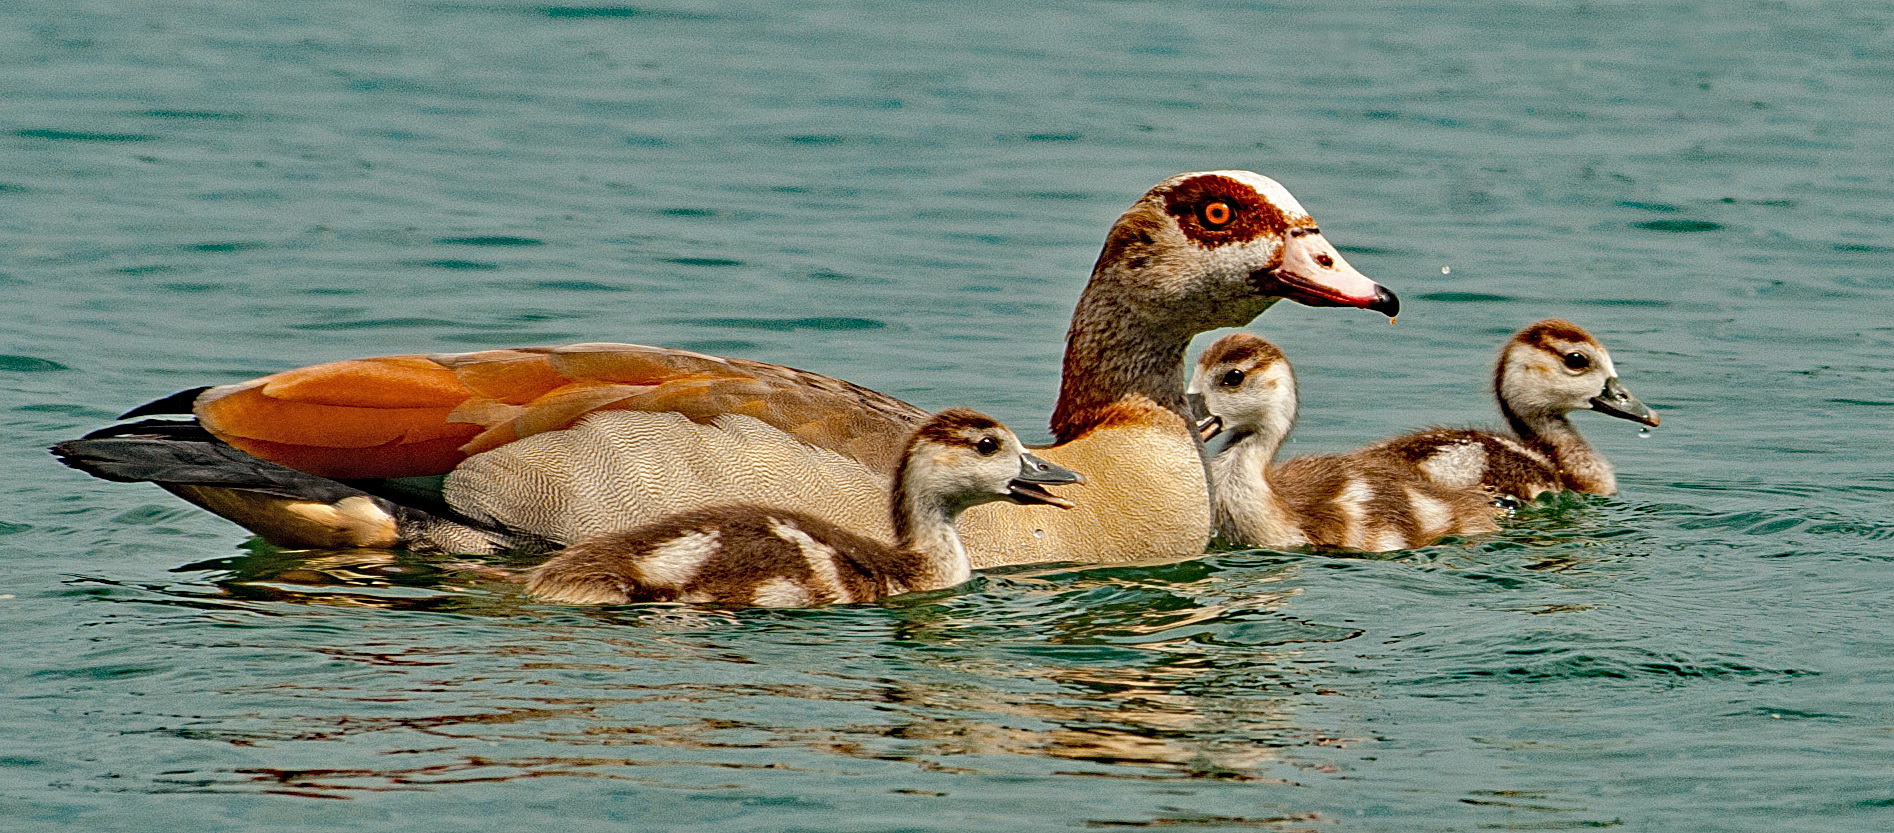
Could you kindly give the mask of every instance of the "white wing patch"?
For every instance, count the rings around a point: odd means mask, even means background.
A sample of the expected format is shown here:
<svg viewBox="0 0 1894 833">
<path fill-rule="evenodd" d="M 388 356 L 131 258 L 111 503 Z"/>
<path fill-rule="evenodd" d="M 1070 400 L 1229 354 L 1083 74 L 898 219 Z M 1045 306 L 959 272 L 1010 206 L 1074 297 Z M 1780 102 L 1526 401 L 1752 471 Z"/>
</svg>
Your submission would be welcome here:
<svg viewBox="0 0 1894 833">
<path fill-rule="evenodd" d="M 848 603 L 856 601 L 844 585 L 835 564 L 836 552 L 833 548 L 816 540 L 802 529 L 781 519 L 771 517 L 768 522 L 771 532 L 779 537 L 796 545 L 802 554 L 813 575 L 812 579 L 816 592 L 834 599 L 839 603 Z"/>
<path fill-rule="evenodd" d="M 1361 480 L 1350 480 L 1335 498 L 1336 505 L 1352 524 L 1359 524 L 1365 516 L 1367 507 L 1373 499 L 1373 490 L 1370 484 Z"/>
<path fill-rule="evenodd" d="M 1360 540 L 1367 538 L 1365 523 L 1373 493 L 1372 485 L 1360 480 L 1351 480 L 1335 498 L 1334 504 L 1347 521 L 1342 539 L 1357 549 L 1368 550 L 1375 542 Z"/>
<path fill-rule="evenodd" d="M 806 607 L 812 604 L 813 598 L 808 588 L 785 577 L 775 577 L 760 583 L 752 593 L 751 604 L 763 607 Z"/>
<path fill-rule="evenodd" d="M 1463 441 L 1442 446 L 1419 463 L 1419 468 L 1428 479 L 1446 486 L 1465 489 L 1479 488 L 1483 479 L 1487 462 L 1487 454 L 1483 445 L 1473 441 Z"/>
<path fill-rule="evenodd" d="M 1431 536 L 1449 527 L 1453 517 L 1451 508 L 1443 501 L 1411 489 L 1406 489 L 1410 504 L 1413 508 L 1418 528 L 1425 534 Z"/>
<path fill-rule="evenodd" d="M 1385 528 L 1366 542 L 1369 546 L 1360 547 L 1363 551 L 1372 552 L 1388 552 L 1402 550 L 1407 548 L 1407 542 L 1396 528 Z"/>
<path fill-rule="evenodd" d="M 685 587 L 695 578 L 702 564 L 720 551 L 718 532 L 704 531 L 683 534 L 651 549 L 636 565 L 639 580 L 647 586 L 676 589 Z"/>
</svg>

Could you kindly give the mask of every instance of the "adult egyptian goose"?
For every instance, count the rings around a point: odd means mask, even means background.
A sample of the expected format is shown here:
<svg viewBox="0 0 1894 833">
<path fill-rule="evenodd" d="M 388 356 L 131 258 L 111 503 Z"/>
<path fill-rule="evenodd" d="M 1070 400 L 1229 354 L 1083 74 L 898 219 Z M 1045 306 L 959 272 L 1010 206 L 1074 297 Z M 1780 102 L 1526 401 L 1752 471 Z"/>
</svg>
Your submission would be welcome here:
<svg viewBox="0 0 1894 833">
<path fill-rule="evenodd" d="M 1610 495 L 1617 490 L 1613 466 L 1588 443 L 1567 416 L 1573 410 L 1590 410 L 1654 427 L 1661 419 L 1621 384 L 1609 353 L 1595 338 L 1574 323 L 1548 318 L 1521 329 L 1502 347 L 1492 381 L 1501 413 L 1512 432 L 1511 436 L 1483 429 L 1430 428 L 1380 442 L 1363 450 L 1411 466 L 1433 480 L 1449 487 L 1479 486 L 1496 495 L 1529 501 L 1546 492 L 1568 490 Z"/>
<path fill-rule="evenodd" d="M 1015 435 L 990 417 L 967 409 L 948 409 L 922 424 L 906 442 L 889 497 L 894 545 L 860 535 L 816 517 L 755 504 L 704 508 L 661 519 L 631 530 L 602 534 L 575 543 L 531 571 L 527 591 L 544 600 L 580 604 L 619 604 L 650 601 L 675 601 L 743 606 L 792 607 L 872 601 L 886 596 L 953 587 L 971 578 L 971 564 L 953 524 L 971 506 L 999 501 L 1070 508 L 1073 504 L 1046 491 L 1044 486 L 1083 482 L 1079 475 L 1029 454 Z"/>
<path fill-rule="evenodd" d="M 1201 354 L 1188 389 L 1208 414 L 1200 424 L 1208 440 L 1224 432 L 1229 440 L 1211 461 L 1218 532 L 1233 542 L 1276 549 L 1311 546 L 1379 552 L 1427 546 L 1449 535 L 1470 535 L 1498 530 L 1495 508 L 1477 487 L 1450 488 L 1433 482 L 1408 466 L 1363 453 L 1298 457 L 1277 465 L 1273 459 L 1294 425 L 1298 402 L 1295 377 L 1289 363 L 1274 343 L 1240 331 L 1218 340 Z"/>
<path fill-rule="evenodd" d="M 106 477 L 151 480 L 283 547 L 332 546 L 337 539 L 476 552 L 506 548 L 547 549 L 705 505 L 756 501 L 796 509 L 888 539 L 886 497 L 902 439 L 927 417 L 923 409 L 836 379 L 773 365 L 634 344 L 583 345 L 353 360 L 311 366 L 232 385 L 181 392 L 125 415 L 190 413 L 195 425 L 176 430 L 147 420 L 55 447 L 67 462 Z M 1280 300 L 1398 312 L 1396 297 L 1349 266 L 1291 194 L 1272 179 L 1242 170 L 1177 175 L 1154 186 L 1114 223 L 1071 320 L 1051 446 L 1037 451 L 1048 460 L 1089 474 L 1088 498 L 1076 509 L 976 507 L 958 525 L 976 566 L 1058 560 L 1109 561 L 1200 552 L 1209 537 L 1210 506 L 1202 458 L 1183 395 L 1183 359 L 1195 333 L 1244 324 Z M 88 464 L 123 450 L 111 442 L 197 427 L 248 455 L 369 493 L 343 511 L 327 497 L 243 489 L 240 478 L 130 459 L 108 470 Z"/>
</svg>

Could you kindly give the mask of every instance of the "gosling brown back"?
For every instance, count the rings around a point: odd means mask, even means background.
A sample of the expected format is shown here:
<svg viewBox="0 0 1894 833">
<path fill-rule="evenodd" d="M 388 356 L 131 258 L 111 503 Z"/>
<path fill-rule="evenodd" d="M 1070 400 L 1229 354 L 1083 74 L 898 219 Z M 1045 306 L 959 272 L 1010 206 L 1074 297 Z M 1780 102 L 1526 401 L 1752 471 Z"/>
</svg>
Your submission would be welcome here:
<svg viewBox="0 0 1894 833">
<path fill-rule="evenodd" d="M 1212 460 L 1219 532 L 1233 541 L 1267 547 L 1321 546 L 1385 552 L 1428 545 L 1448 535 L 1495 531 L 1494 508 L 1477 489 L 1444 487 L 1421 476 L 1410 467 L 1367 454 L 1304 456 L 1276 465 L 1272 459 L 1293 426 L 1297 404 L 1293 369 L 1275 345 L 1249 333 L 1235 333 L 1216 342 L 1201 356 L 1190 387 L 1210 413 L 1205 425 L 1231 432 L 1230 443 Z"/>
<path fill-rule="evenodd" d="M 920 558 L 812 516 L 751 505 L 727 505 L 678 514 L 635 529 L 596 536 L 570 546 L 532 572 L 527 591 L 540 599 L 576 604 L 623 604 L 641 602 L 717 603 L 744 606 L 797 607 L 864 602 L 911 591 L 924 584 Z"/>
<path fill-rule="evenodd" d="M 1492 376 L 1495 396 L 1512 436 L 1484 429 L 1432 427 L 1377 443 L 1364 450 L 1406 464 L 1435 482 L 1457 488 L 1476 486 L 1494 495 L 1529 500 L 1549 491 L 1572 490 L 1603 495 L 1617 492 L 1612 465 L 1586 441 L 1566 415 L 1573 410 L 1592 410 L 1650 426 L 1659 425 L 1659 417 L 1621 385 L 1609 352 L 1585 330 L 1563 319 L 1545 319 L 1521 329 L 1502 348 Z"/>
<path fill-rule="evenodd" d="M 1079 476 L 1028 454 L 1016 436 L 992 418 L 967 409 L 949 409 L 924 422 L 905 443 L 891 491 L 895 547 L 804 513 L 748 504 L 713 507 L 676 515 L 627 531 L 599 535 L 570 546 L 530 573 L 528 591 L 546 600 L 584 604 L 614 604 L 670 601 L 778 607 L 864 602 L 902 593 L 951 587 L 969 579 L 971 564 L 953 526 L 954 519 L 969 506 L 996 501 L 1070 507 L 1041 486 L 1079 482 Z"/>
</svg>

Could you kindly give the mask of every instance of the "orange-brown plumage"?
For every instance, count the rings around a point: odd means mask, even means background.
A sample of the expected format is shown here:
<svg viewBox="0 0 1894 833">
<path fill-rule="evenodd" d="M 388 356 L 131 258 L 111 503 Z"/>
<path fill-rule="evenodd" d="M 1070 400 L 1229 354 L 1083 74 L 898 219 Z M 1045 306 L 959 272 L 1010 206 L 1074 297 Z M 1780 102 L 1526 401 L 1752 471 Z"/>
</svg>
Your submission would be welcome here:
<svg viewBox="0 0 1894 833">
<path fill-rule="evenodd" d="M 891 472 L 899 453 L 877 439 L 887 431 L 905 431 L 926 415 L 919 409 L 853 385 L 781 367 L 637 345 L 593 344 L 561 348 L 527 348 L 442 356 L 400 356 L 322 363 L 208 391 L 196 401 L 195 414 L 212 434 L 258 457 L 330 478 L 398 477 L 443 474 L 470 456 L 540 433 L 565 429 L 592 412 L 614 410 L 673 411 L 702 424 L 726 413 L 752 416 L 813 445 L 844 453 Z"/>
<path fill-rule="evenodd" d="M 524 404 L 570 381 L 551 361 L 545 350 L 525 348 L 430 357 L 432 362 L 452 371 L 461 385 L 481 397 L 515 405 Z"/>
<path fill-rule="evenodd" d="M 283 372 L 245 383 L 210 389 L 198 398 L 194 410 L 201 424 L 215 436 L 258 457 L 327 478 L 392 477 L 441 473 L 466 457 L 456 449 L 480 432 L 480 426 L 448 422 L 450 412 L 472 395 L 448 369 L 415 355 L 327 363 Z"/>
<path fill-rule="evenodd" d="M 409 442 L 394 442 L 356 447 L 330 447 L 289 443 L 279 443 L 241 438 L 224 438 L 230 445 L 259 458 L 322 477 L 343 480 L 424 476 L 449 471 L 469 456 L 461 449 L 466 437 L 451 435 L 437 439 Z M 460 426 L 463 430 L 476 431 L 476 427 Z"/>
<path fill-rule="evenodd" d="M 424 356 L 407 355 L 331 362 L 277 373 L 258 380 L 266 395 L 279 400 L 369 408 L 408 408 L 453 406 L 470 393 L 452 373 Z"/>
<path fill-rule="evenodd" d="M 212 432 L 228 440 L 251 439 L 270 442 L 342 448 L 372 447 L 405 440 L 420 441 L 439 439 L 447 433 L 445 420 L 453 406 L 400 407 L 340 405 L 273 397 L 263 385 L 199 404 L 197 414 Z"/>
</svg>

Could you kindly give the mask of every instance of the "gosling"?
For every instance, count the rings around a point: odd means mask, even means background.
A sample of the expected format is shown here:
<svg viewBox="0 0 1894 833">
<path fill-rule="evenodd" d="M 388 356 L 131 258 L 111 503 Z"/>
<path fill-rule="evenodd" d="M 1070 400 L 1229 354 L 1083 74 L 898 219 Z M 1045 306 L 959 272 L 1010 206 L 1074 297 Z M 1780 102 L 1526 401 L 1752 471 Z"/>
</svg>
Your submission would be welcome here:
<svg viewBox="0 0 1894 833">
<path fill-rule="evenodd" d="M 1496 400 L 1512 435 L 1475 428 L 1428 428 L 1378 443 L 1362 450 L 1409 466 L 1436 483 L 1453 488 L 1482 488 L 1497 499 L 1530 501 L 1545 493 L 1568 490 L 1605 495 L 1618 491 L 1613 466 L 1584 439 L 1567 415 L 1574 410 L 1591 410 L 1651 427 L 1659 426 L 1660 418 L 1622 385 L 1607 349 L 1581 327 L 1563 320 L 1547 318 L 1518 331 L 1501 350 L 1493 378 Z"/>
<path fill-rule="evenodd" d="M 712 507 L 670 516 L 628 531 L 603 534 L 575 543 L 529 573 L 527 592 L 547 601 L 577 604 L 617 604 L 672 601 L 732 606 L 795 607 L 868 602 L 895 594 L 950 588 L 971 579 L 971 562 L 953 525 L 960 512 L 994 500 L 1072 508 L 1072 503 L 1045 490 L 1045 486 L 1082 483 L 1082 476 L 1029 454 L 1017 436 L 993 418 L 969 409 L 947 409 L 929 419 L 909 437 L 892 485 L 894 547 L 805 514 L 743 504 Z"/>
<path fill-rule="evenodd" d="M 1297 409 L 1296 381 L 1291 366 L 1277 346 L 1255 335 L 1238 332 L 1217 341 L 1200 357 L 1187 392 L 1209 413 L 1199 425 L 1207 441 L 1227 431 L 1228 443 L 1211 461 L 1217 531 L 1236 543 L 1277 549 L 1310 546 L 1380 552 L 1426 546 L 1450 535 L 1469 535 L 1497 531 L 1497 509 L 1478 488 L 1444 486 L 1426 478 L 1410 466 L 1369 454 L 1302 456 L 1275 465 L 1275 456 L 1294 425 Z"/>
</svg>

